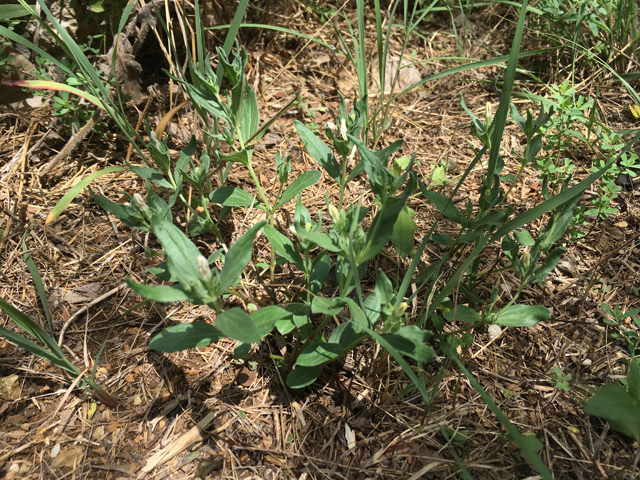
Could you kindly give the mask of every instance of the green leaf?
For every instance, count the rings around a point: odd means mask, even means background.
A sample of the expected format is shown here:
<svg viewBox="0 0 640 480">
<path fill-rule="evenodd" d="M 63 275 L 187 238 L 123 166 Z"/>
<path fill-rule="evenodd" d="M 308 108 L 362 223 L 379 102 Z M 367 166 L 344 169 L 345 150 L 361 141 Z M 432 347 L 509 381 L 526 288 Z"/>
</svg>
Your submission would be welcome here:
<svg viewBox="0 0 640 480">
<path fill-rule="evenodd" d="M 183 286 L 188 287 L 199 284 L 202 280 L 197 263 L 197 258 L 201 255 L 199 251 L 192 241 L 176 226 L 165 218 L 156 218 L 154 222 L 153 230 L 158 240 L 162 245 L 165 253 L 167 265 L 171 275 L 177 278 Z"/>
<path fill-rule="evenodd" d="M 255 324 L 261 337 L 262 338 L 268 335 L 274 328 L 277 321 L 289 315 L 289 312 L 276 305 L 264 307 L 254 312 L 250 317 Z"/>
<path fill-rule="evenodd" d="M 429 332 L 425 331 L 414 325 L 402 327 L 395 332 L 381 335 L 386 341 L 402 355 L 407 356 L 419 362 L 428 363 L 432 362 L 436 357 L 435 351 L 429 346 L 423 343 L 429 339 Z"/>
<path fill-rule="evenodd" d="M 164 285 L 152 286 L 135 282 L 129 279 L 125 279 L 130 288 L 143 297 L 158 302 L 165 303 L 177 301 L 187 301 L 192 299 L 185 291 L 178 287 L 178 284 L 172 286 L 168 285 Z"/>
<path fill-rule="evenodd" d="M 137 166 L 129 165 L 129 168 L 135 173 L 141 177 L 161 187 L 167 188 L 173 190 L 174 187 L 166 180 L 161 172 L 156 169 L 145 167 L 141 167 Z"/>
<path fill-rule="evenodd" d="M 422 193 L 427 199 L 431 203 L 448 219 L 464 226 L 468 223 L 467 220 L 453 203 L 451 199 L 445 195 L 436 192 L 423 189 Z"/>
<path fill-rule="evenodd" d="M 257 233 L 266 223 L 266 221 L 260 221 L 252 227 L 230 247 L 225 256 L 224 265 L 219 277 L 221 288 L 221 293 L 226 291 L 230 287 L 239 279 L 243 271 L 251 259 L 254 238 Z"/>
<path fill-rule="evenodd" d="M 230 163 L 236 162 L 240 163 L 245 166 L 248 166 L 251 160 L 252 154 L 252 150 L 243 149 L 243 150 L 226 154 L 219 152 L 218 153 L 220 160 Z"/>
<path fill-rule="evenodd" d="M 316 258 L 313 263 L 310 279 L 310 290 L 312 294 L 317 294 L 322 288 L 331 269 L 331 258 L 325 254 Z"/>
<path fill-rule="evenodd" d="M 259 111 L 255 93 L 251 87 L 247 87 L 246 96 L 244 100 L 244 105 L 242 113 L 242 120 L 240 123 L 240 134 L 245 145 L 247 141 L 257 130 L 259 123 Z"/>
<path fill-rule="evenodd" d="M 629 365 L 628 378 L 628 391 L 631 396 L 636 402 L 640 402 L 640 369 L 636 363 L 630 361 Z"/>
<path fill-rule="evenodd" d="M 367 234 L 367 249 L 356 258 L 358 265 L 362 264 L 376 256 L 385 246 L 393 233 L 394 226 L 402 210 L 405 206 L 407 200 L 412 193 L 415 187 L 415 181 L 413 177 L 410 177 L 402 193 L 401 194 L 387 199 L 384 206 L 376 215 Z"/>
<path fill-rule="evenodd" d="M 339 358 L 344 351 L 344 346 L 336 343 L 328 343 L 319 339 L 314 339 L 300 354 L 296 362 L 296 366 L 310 367 L 329 363 Z"/>
<path fill-rule="evenodd" d="M 130 228 L 139 229 L 145 231 L 149 230 L 147 226 L 143 224 L 139 218 L 132 214 L 131 207 L 126 207 L 126 206 L 112 201 L 102 196 L 96 194 L 89 190 L 89 192 L 98 205 L 107 212 L 112 214 Z"/>
<path fill-rule="evenodd" d="M 22 312 L 11 305 L 4 299 L 0 297 L 0 310 L 4 311 L 17 325 L 29 334 L 34 337 L 47 347 L 53 356 L 58 359 L 58 362 L 68 362 L 63 352 L 51 335 L 50 335 L 29 317 Z M 23 340 L 30 342 L 29 340 L 25 339 Z M 60 366 L 58 363 L 56 365 Z"/>
<path fill-rule="evenodd" d="M 341 174 L 339 165 L 336 160 L 334 155 L 326 144 L 319 139 L 314 133 L 298 120 L 295 121 L 295 126 L 308 152 L 325 170 L 334 180 L 339 181 Z"/>
<path fill-rule="evenodd" d="M 510 327 L 529 327 L 534 326 L 541 321 L 545 321 L 549 319 L 552 314 L 548 308 L 541 306 L 517 305 L 513 305 L 501 311 L 495 323 L 499 325 Z"/>
<path fill-rule="evenodd" d="M 317 183 L 321 176 L 321 171 L 313 170 L 304 173 L 294 180 L 289 187 L 285 190 L 280 199 L 274 208 L 275 210 L 280 208 L 293 199 L 301 192 L 305 189 Z"/>
<path fill-rule="evenodd" d="M 548 273 L 554 269 L 560 259 L 562 255 L 567 249 L 564 247 L 556 247 L 548 253 L 546 258 L 540 267 L 535 270 L 532 279 L 533 282 L 539 282 L 544 281 L 547 277 Z"/>
<path fill-rule="evenodd" d="M 535 245 L 535 241 L 532 237 L 528 230 L 518 230 L 514 232 L 514 236 L 515 238 L 518 242 L 519 243 L 524 246 L 531 246 Z"/>
<path fill-rule="evenodd" d="M 417 224 L 413 219 L 412 210 L 405 206 L 401 211 L 394 225 L 391 239 L 400 257 L 404 258 L 408 257 L 414 246 L 414 235 L 417 228 Z"/>
<path fill-rule="evenodd" d="M 264 233 L 274 250 L 276 254 L 284 258 L 295 265 L 302 271 L 304 271 L 304 262 L 300 254 L 291 240 L 271 226 L 266 224 L 263 228 Z"/>
<path fill-rule="evenodd" d="M 315 314 L 319 313 L 323 314 L 332 315 L 336 315 L 342 311 L 346 303 L 344 299 L 340 297 L 330 298 L 317 296 L 313 298 L 311 308 L 311 312 Z"/>
<path fill-rule="evenodd" d="M 322 367 L 321 365 L 310 367 L 299 366 L 297 364 L 288 375 L 286 380 L 287 386 L 293 389 L 300 389 L 312 384 L 320 375 L 322 372 Z"/>
<path fill-rule="evenodd" d="M 216 327 L 207 323 L 199 322 L 194 322 L 175 325 L 167 328 L 155 336 L 150 342 L 149 346 L 155 350 L 170 353 L 180 352 L 187 349 L 194 348 L 205 347 L 225 337 L 225 335 Z"/>
<path fill-rule="evenodd" d="M 84 188 L 95 179 L 107 174 L 123 170 L 123 167 L 113 166 L 98 171 L 88 176 L 80 181 L 71 188 L 67 192 L 57 203 L 47 217 L 45 221 L 45 227 L 53 221 L 63 212 L 66 207 L 73 199 L 77 197 Z"/>
<path fill-rule="evenodd" d="M 471 308 L 465 305 L 457 305 L 456 307 L 448 311 L 443 313 L 444 318 L 450 321 L 460 321 L 464 323 L 475 323 L 482 320 L 482 316 Z"/>
<path fill-rule="evenodd" d="M 480 219 L 471 223 L 468 228 L 474 230 L 481 226 L 487 225 L 494 226 L 502 226 L 507 221 L 508 216 L 505 211 L 494 210 L 489 213 Z"/>
<path fill-rule="evenodd" d="M 53 328 L 44 285 L 40 274 L 28 250 L 26 239 L 32 230 L 30 228 L 25 234 L 22 240 L 22 246 L 26 264 L 31 275 L 41 304 L 51 333 L 53 333 Z"/>
<path fill-rule="evenodd" d="M 597 390 L 596 394 L 588 401 L 585 407 L 585 413 L 598 416 L 607 420 L 613 429 L 640 441 L 640 401 L 637 400 L 620 385 L 607 385 Z"/>
<path fill-rule="evenodd" d="M 254 203 L 255 199 L 252 195 L 240 188 L 232 186 L 225 186 L 211 192 L 209 197 L 212 202 L 225 206 L 236 207 L 251 207 Z"/>
<path fill-rule="evenodd" d="M 260 342 L 262 337 L 260 329 L 247 313 L 237 307 L 235 307 L 218 314 L 215 321 L 216 326 L 225 336 L 248 344 Z"/>
<path fill-rule="evenodd" d="M 305 240 L 312 242 L 316 244 L 320 247 L 329 251 L 334 252 L 340 252 L 340 247 L 334 244 L 329 236 L 326 234 L 315 232 L 310 232 L 303 228 L 296 228 L 296 234 Z"/>
<path fill-rule="evenodd" d="M 71 373 L 79 374 L 78 369 L 73 369 L 73 364 L 67 364 L 60 360 L 62 359 L 48 350 L 28 339 L 10 330 L 0 327 L 0 335 L 6 338 L 20 347 L 41 358 Z"/>
<path fill-rule="evenodd" d="M 30 15 L 30 12 L 21 5 L 0 5 L 0 17 L 4 21 L 25 16 Z M 33 9 L 37 8 L 33 5 L 29 6 Z"/>
<path fill-rule="evenodd" d="M 505 428 L 511 440 L 516 442 L 523 452 L 526 457 L 531 463 L 544 480 L 553 480 L 553 477 L 544 463 L 536 453 L 542 446 L 539 441 L 536 441 L 535 437 L 526 438 L 527 436 L 522 434 L 510 421 L 507 416 L 503 413 L 490 396 L 481 386 L 473 376 L 467 369 L 457 355 L 452 353 L 450 356 L 470 382 L 473 387 L 480 395 L 483 400 Z"/>
</svg>

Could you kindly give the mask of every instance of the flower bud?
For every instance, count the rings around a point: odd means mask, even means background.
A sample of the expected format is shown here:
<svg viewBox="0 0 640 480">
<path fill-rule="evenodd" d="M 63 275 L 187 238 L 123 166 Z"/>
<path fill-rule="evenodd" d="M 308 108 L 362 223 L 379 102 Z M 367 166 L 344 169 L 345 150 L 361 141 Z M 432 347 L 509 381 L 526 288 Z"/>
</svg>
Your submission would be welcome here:
<svg viewBox="0 0 640 480">
<path fill-rule="evenodd" d="M 405 314 L 406 310 L 408 309 L 408 305 L 406 302 L 402 302 L 398 307 L 397 312 L 396 310 L 397 317 L 400 317 Z"/>
<path fill-rule="evenodd" d="M 143 215 L 148 216 L 149 212 L 149 208 L 142 196 L 138 193 L 134 193 L 133 197 L 140 210 L 143 214 Z"/>
<path fill-rule="evenodd" d="M 334 223 L 337 223 L 340 219 L 341 218 L 340 211 L 332 204 L 331 203 L 328 207 L 329 213 Z"/>
<path fill-rule="evenodd" d="M 488 128 L 492 122 L 492 107 L 490 102 L 486 102 L 485 108 L 485 112 L 486 126 Z"/>
<path fill-rule="evenodd" d="M 212 275 L 207 259 L 201 255 L 197 257 L 197 263 L 199 272 L 203 280 L 207 282 L 212 279 Z"/>
<path fill-rule="evenodd" d="M 312 227 L 311 223 L 307 222 L 305 225 L 305 229 L 307 232 L 311 232 Z"/>
<path fill-rule="evenodd" d="M 342 138 L 346 141 L 348 139 L 347 136 L 347 132 L 346 119 L 342 118 L 340 124 L 340 134 Z"/>
<path fill-rule="evenodd" d="M 525 270 L 528 270 L 530 266 L 531 262 L 531 258 L 530 253 L 531 252 L 527 251 L 523 253 L 522 258 L 522 264 Z"/>
</svg>

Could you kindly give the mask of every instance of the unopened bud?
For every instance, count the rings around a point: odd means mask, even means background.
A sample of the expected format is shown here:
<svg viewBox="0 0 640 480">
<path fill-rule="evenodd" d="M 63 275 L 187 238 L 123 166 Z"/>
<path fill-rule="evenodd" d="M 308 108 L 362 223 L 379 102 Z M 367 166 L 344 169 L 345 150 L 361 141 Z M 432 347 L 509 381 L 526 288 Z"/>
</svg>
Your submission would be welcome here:
<svg viewBox="0 0 640 480">
<path fill-rule="evenodd" d="M 329 212 L 330 215 L 334 222 L 335 223 L 337 223 L 340 219 L 341 218 L 339 210 L 332 204 L 330 204 L 328 208 Z"/>
<path fill-rule="evenodd" d="M 212 275 L 207 259 L 201 255 L 197 257 L 197 263 L 199 272 L 203 280 L 207 282 L 212 279 Z"/>
<path fill-rule="evenodd" d="M 407 309 L 408 309 L 408 305 L 406 302 L 402 302 L 398 307 L 397 311 L 396 312 L 398 317 L 403 316 Z"/>
<path fill-rule="evenodd" d="M 138 193 L 134 193 L 133 197 L 141 212 L 146 216 L 149 212 L 149 208 L 142 196 Z"/>
<path fill-rule="evenodd" d="M 523 253 L 522 258 L 522 264 L 525 270 L 528 270 L 531 262 L 531 257 L 529 251 L 527 251 Z"/>
<path fill-rule="evenodd" d="M 490 102 L 487 102 L 485 106 L 485 118 L 487 123 L 487 127 L 491 122 L 492 118 L 492 107 Z"/>
<path fill-rule="evenodd" d="M 311 232 L 312 227 L 311 223 L 307 222 L 305 225 L 305 229 L 307 232 Z"/>
<path fill-rule="evenodd" d="M 334 123 L 330 122 L 329 121 L 326 125 L 326 129 L 327 128 L 332 131 L 336 129 L 336 125 Z"/>
<path fill-rule="evenodd" d="M 341 137 L 345 140 L 347 140 L 347 132 L 346 119 L 342 118 L 340 124 L 340 133 Z"/>
</svg>

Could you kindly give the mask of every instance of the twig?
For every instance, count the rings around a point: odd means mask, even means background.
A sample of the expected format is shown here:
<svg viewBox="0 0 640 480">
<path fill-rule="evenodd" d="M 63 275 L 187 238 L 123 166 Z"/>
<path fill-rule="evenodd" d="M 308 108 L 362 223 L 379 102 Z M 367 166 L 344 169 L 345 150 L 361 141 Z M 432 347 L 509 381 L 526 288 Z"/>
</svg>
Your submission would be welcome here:
<svg viewBox="0 0 640 480">
<path fill-rule="evenodd" d="M 60 332 L 58 343 L 59 346 L 61 346 L 63 342 L 64 335 L 67 329 L 71 323 L 83 313 L 87 311 L 91 307 L 112 295 L 115 294 L 127 286 L 126 282 L 122 284 L 97 298 L 81 308 L 72 315 L 68 319 L 63 326 Z"/>
<path fill-rule="evenodd" d="M 63 149 L 39 172 L 38 176 L 41 178 L 51 171 L 62 160 L 74 151 L 82 140 L 87 136 L 101 116 L 102 112 L 99 108 L 94 114 L 80 130 L 76 134 L 71 137 Z"/>
</svg>

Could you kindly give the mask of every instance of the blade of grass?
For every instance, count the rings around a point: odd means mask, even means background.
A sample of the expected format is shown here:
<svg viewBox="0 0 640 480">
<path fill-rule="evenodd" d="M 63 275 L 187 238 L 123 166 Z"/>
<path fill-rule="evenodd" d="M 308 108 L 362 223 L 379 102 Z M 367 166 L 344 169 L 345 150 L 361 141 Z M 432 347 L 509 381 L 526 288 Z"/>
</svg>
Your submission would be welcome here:
<svg viewBox="0 0 640 480">
<path fill-rule="evenodd" d="M 248 5 L 249 0 L 240 0 L 233 19 L 223 45 L 223 49 L 226 55 L 228 56 L 232 48 L 240 27 Z M 219 85 L 221 83 L 223 71 L 221 62 L 220 64 L 219 62 L 216 73 Z"/>
<path fill-rule="evenodd" d="M 42 279 L 29 251 L 26 243 L 26 239 L 33 227 L 32 226 L 25 234 L 22 240 L 22 246 L 26 264 L 31 275 L 40 301 L 49 327 L 50 332 L 53 336 L 53 328 L 44 285 Z"/>
<path fill-rule="evenodd" d="M 57 218 L 64 210 L 69 203 L 90 183 L 95 179 L 103 175 L 123 170 L 123 167 L 113 166 L 112 167 L 108 167 L 92 174 L 83 179 L 71 188 L 59 201 L 50 212 L 45 221 L 45 227 Z"/>
<path fill-rule="evenodd" d="M 520 448 L 537 471 L 545 480 L 553 480 L 553 476 L 537 453 L 533 447 L 531 442 L 514 426 L 473 376 L 465 367 L 457 355 L 449 356 L 455 362 L 474 388 L 480 395 L 484 401 L 507 431 L 511 440 L 516 442 Z"/>
<path fill-rule="evenodd" d="M 493 129 L 491 141 L 492 147 L 490 151 L 486 177 L 491 178 L 496 172 L 498 158 L 504 130 L 506 124 L 511 102 L 511 95 L 515 78 L 516 69 L 519 58 L 520 48 L 526 15 L 526 9 L 528 1 L 524 0 L 521 7 L 515 34 L 510 53 L 504 80 L 499 107 L 493 122 Z"/>
</svg>

